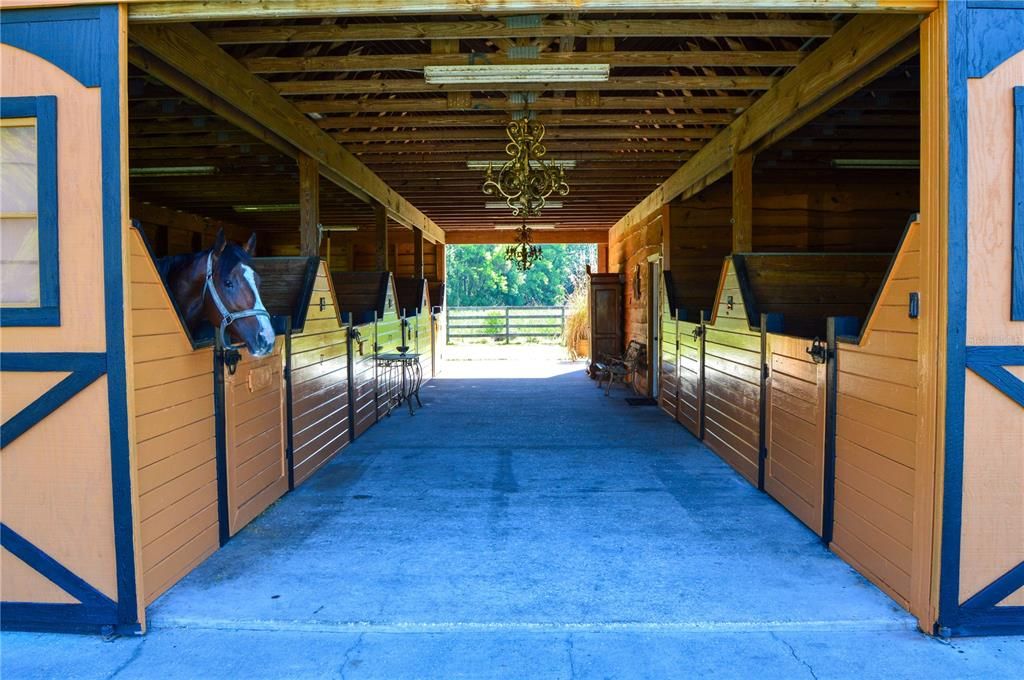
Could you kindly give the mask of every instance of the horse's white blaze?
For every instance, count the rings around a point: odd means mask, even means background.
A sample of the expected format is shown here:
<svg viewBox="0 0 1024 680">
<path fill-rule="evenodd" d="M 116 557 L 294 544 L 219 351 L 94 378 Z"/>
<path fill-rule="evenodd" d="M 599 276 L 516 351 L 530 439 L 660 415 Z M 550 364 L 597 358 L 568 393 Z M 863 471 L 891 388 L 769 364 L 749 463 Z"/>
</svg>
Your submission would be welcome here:
<svg viewBox="0 0 1024 680">
<path fill-rule="evenodd" d="M 242 265 L 243 275 L 248 283 L 253 294 L 255 301 L 253 307 L 254 310 L 266 312 L 267 311 L 261 299 L 255 280 L 255 273 L 253 269 L 247 265 Z M 274 344 L 275 334 L 268 316 L 256 316 L 260 325 L 260 336 L 270 345 Z"/>
</svg>

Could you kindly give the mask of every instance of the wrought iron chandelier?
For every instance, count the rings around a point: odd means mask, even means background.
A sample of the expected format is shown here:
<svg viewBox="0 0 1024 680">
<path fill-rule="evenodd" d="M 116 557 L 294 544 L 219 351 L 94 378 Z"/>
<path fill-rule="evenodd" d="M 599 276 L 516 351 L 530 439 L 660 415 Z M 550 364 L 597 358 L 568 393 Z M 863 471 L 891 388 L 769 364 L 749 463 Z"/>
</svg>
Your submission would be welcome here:
<svg viewBox="0 0 1024 680">
<path fill-rule="evenodd" d="M 506 133 L 510 140 L 505 149 L 510 158 L 496 172 L 492 165 L 488 164 L 482 191 L 486 196 L 503 197 L 515 216 L 527 217 L 540 215 L 548 197 L 553 193 L 564 196 L 570 192 L 565 179 L 563 167 L 543 160 L 547 150 L 542 142 L 545 132 L 544 124 L 529 117 L 529 111 L 525 111 L 522 118 L 510 121 L 506 127 Z"/>
<path fill-rule="evenodd" d="M 535 261 L 543 257 L 542 248 L 532 243 L 532 231 L 524 221 L 523 225 L 516 231 L 516 243 L 507 247 L 505 257 L 507 261 L 514 262 L 517 269 L 524 272 L 530 269 L 533 265 Z"/>
</svg>

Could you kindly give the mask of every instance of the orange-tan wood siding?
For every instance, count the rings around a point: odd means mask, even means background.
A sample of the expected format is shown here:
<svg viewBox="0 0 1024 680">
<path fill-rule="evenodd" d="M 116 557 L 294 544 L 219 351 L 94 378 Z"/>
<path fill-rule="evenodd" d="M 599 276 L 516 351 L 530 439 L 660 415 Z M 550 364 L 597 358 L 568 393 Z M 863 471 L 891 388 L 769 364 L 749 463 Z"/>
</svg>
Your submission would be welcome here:
<svg viewBox="0 0 1024 680">
<path fill-rule="evenodd" d="M 135 418 L 140 528 L 145 602 L 149 604 L 219 547 L 214 409 L 213 357 L 211 348 L 193 349 L 139 232 L 133 228 L 130 233 L 130 261 Z"/>
<path fill-rule="evenodd" d="M 225 369 L 224 382 L 224 406 L 228 520 L 231 536 L 236 533 L 288 490 L 288 475 L 286 453 L 286 388 L 284 378 L 284 338 L 278 337 L 273 353 L 263 357 L 252 357 L 247 350 L 240 350 L 242 355 L 233 375 Z"/>
<path fill-rule="evenodd" d="M 714 315 L 705 328 L 703 369 L 704 373 L 704 440 L 707 445 L 754 485 L 758 484 L 760 432 L 761 346 L 760 330 L 751 328 L 732 257 L 728 258 L 722 268 Z"/>
<path fill-rule="evenodd" d="M 909 607 L 914 525 L 915 470 L 917 455 L 918 356 L 918 320 L 907 317 L 908 293 L 919 290 L 920 266 L 920 225 L 911 224 L 859 342 L 837 342 L 837 384 L 835 513 L 832 549 L 905 607 Z"/>
<path fill-rule="evenodd" d="M 291 340 L 292 450 L 293 479 L 296 486 L 307 479 L 349 443 L 350 437 L 348 332 L 339 315 L 326 262 L 321 260 L 302 332 L 293 334 Z"/>
</svg>

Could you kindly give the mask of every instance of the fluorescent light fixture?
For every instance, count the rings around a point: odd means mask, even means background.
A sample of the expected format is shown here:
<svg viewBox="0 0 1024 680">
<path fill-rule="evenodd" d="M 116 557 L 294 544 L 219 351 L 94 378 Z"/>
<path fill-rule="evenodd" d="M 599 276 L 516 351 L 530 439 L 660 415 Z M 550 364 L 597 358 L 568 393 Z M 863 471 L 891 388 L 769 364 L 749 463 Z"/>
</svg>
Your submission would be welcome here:
<svg viewBox="0 0 1024 680">
<path fill-rule="evenodd" d="M 359 230 L 359 226 L 333 226 L 321 225 L 320 230 L 324 232 L 355 232 Z"/>
<path fill-rule="evenodd" d="M 131 177 L 157 177 L 180 176 L 207 176 L 216 174 L 218 170 L 215 166 L 207 166 L 179 166 L 157 167 L 140 167 L 130 168 L 129 173 Z"/>
<path fill-rule="evenodd" d="M 244 205 L 233 205 L 233 211 L 240 213 L 278 212 L 298 211 L 299 205 L 296 203 L 291 203 L 287 204 L 266 204 Z"/>
<path fill-rule="evenodd" d="M 509 159 L 502 160 L 488 161 L 471 160 L 466 162 L 466 168 L 476 170 L 486 170 L 489 165 L 499 170 Z M 551 166 L 572 169 L 576 167 L 576 160 L 547 160 L 546 158 L 544 162 Z M 535 168 L 540 167 L 540 162 L 536 160 L 531 160 L 530 165 Z"/>
<path fill-rule="evenodd" d="M 489 201 L 485 203 L 485 209 L 509 209 L 509 205 L 504 201 Z M 559 209 L 563 207 L 562 201 L 547 201 L 544 205 L 544 209 Z"/>
<path fill-rule="evenodd" d="M 493 228 L 500 230 L 517 230 L 523 226 L 523 223 L 509 223 L 503 224 L 495 223 Z M 531 229 L 554 229 L 557 223 L 527 223 L 525 226 Z"/>
<path fill-rule="evenodd" d="M 429 84 L 506 83 L 594 82 L 608 81 L 610 72 L 610 64 L 534 64 L 487 65 L 424 66 L 425 81 Z"/>
<path fill-rule="evenodd" d="M 917 169 L 921 166 L 919 160 L 915 159 L 832 159 L 831 166 L 838 169 Z"/>
</svg>

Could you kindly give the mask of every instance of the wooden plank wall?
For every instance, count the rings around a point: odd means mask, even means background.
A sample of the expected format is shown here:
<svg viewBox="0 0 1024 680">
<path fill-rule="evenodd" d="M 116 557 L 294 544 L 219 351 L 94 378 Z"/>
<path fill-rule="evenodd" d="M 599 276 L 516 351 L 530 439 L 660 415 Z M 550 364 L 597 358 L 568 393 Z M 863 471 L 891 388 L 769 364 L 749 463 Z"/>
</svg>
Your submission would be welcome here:
<svg viewBox="0 0 1024 680">
<path fill-rule="evenodd" d="M 919 210 L 919 188 L 917 172 L 887 171 L 881 180 L 877 174 L 869 179 L 844 171 L 835 171 L 819 181 L 779 183 L 759 173 L 755 174 L 753 206 L 753 251 L 758 252 L 894 252 L 901 233 L 892 226 L 903 224 L 907 216 Z M 728 254 L 731 249 L 732 198 L 730 181 L 720 181 L 686 201 L 673 204 L 671 270 L 678 271 L 677 263 L 696 257 L 706 270 L 711 263 L 699 257 L 704 250 L 711 254 Z"/>
<path fill-rule="evenodd" d="M 612 230 L 609 234 L 609 272 L 625 275 L 624 312 L 624 348 L 632 339 L 644 344 L 648 343 L 649 306 L 648 257 L 662 253 L 663 231 L 668 222 L 668 208 L 661 208 L 623 232 Z M 640 392 L 645 393 L 648 381 L 646 371 L 638 371 L 636 386 Z M 637 265 L 640 269 L 639 286 L 635 275 Z M 655 348 L 648 348 L 649 358 Z M 660 289 L 653 292 L 660 295 Z"/>
<path fill-rule="evenodd" d="M 908 293 L 919 290 L 920 262 L 918 223 L 912 224 L 858 342 L 844 341 L 837 342 L 837 391 L 835 514 L 832 548 L 839 555 L 905 607 L 909 608 L 913 557 L 915 470 L 917 456 L 918 320 L 907 318 Z"/>
<path fill-rule="evenodd" d="M 682 321 L 699 322 L 702 311 L 710 315 L 717 290 L 723 259 L 731 253 L 732 246 L 731 209 L 731 193 L 721 196 L 713 187 L 683 202 L 670 205 L 670 228 L 669 251 L 666 255 L 673 279 L 676 304 L 685 311 Z"/>
<path fill-rule="evenodd" d="M 330 271 L 355 272 L 377 272 L 376 243 L 362 233 L 342 232 L 331 232 L 329 239 L 330 248 L 328 252 L 328 239 L 326 233 L 321 249 L 321 255 L 329 260 Z M 414 249 L 411 230 L 405 229 L 390 229 L 388 235 L 389 243 L 388 262 L 389 270 L 397 277 L 414 277 Z M 274 256 L 300 256 L 297 230 L 294 234 L 274 234 L 267 237 L 267 253 Z M 443 265 L 439 268 L 437 248 L 428 241 L 423 253 L 425 277 L 432 280 L 439 279 Z"/>
<path fill-rule="evenodd" d="M 349 408 L 348 347 L 348 328 L 341 320 L 326 262 L 321 260 L 302 331 L 295 333 L 291 337 L 292 460 L 294 485 L 300 485 L 349 443 L 351 419 Z"/>
<path fill-rule="evenodd" d="M 138 460 L 138 504 L 144 600 L 148 604 L 219 548 L 214 410 L 213 356 L 210 347 L 194 350 L 181 325 L 163 283 L 137 229 L 130 230 L 130 260 L 136 453 Z"/>
<path fill-rule="evenodd" d="M 723 264 L 714 315 L 705 330 L 704 357 L 704 440 L 707 445 L 754 485 L 758 486 L 761 373 L 762 359 L 760 329 L 751 329 L 733 260 L 729 257 Z"/>
</svg>

